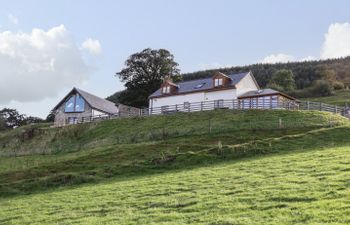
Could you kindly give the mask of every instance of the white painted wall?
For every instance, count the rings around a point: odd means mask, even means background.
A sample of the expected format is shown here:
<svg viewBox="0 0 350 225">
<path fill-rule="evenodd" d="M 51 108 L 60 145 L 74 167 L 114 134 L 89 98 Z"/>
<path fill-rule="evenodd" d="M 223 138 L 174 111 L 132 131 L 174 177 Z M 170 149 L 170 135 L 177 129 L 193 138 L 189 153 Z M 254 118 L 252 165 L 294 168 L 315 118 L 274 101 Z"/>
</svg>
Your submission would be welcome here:
<svg viewBox="0 0 350 225">
<path fill-rule="evenodd" d="M 149 108 L 156 109 L 150 113 L 155 114 L 161 113 L 159 108 L 162 107 L 167 111 L 182 111 L 187 112 L 188 110 L 184 104 L 185 102 L 194 103 L 198 103 L 196 107 L 200 107 L 199 104 L 201 102 L 220 100 L 228 100 L 237 99 L 236 89 L 231 89 L 227 90 L 223 90 L 207 92 L 200 92 L 181 95 L 167 96 L 158 98 L 150 99 L 149 104 Z M 234 108 L 232 101 L 227 101 L 221 106 L 227 108 Z M 201 110 L 210 110 L 215 108 L 214 104 L 210 105 L 211 106 L 205 105 L 207 106 Z"/>
<path fill-rule="evenodd" d="M 92 109 L 92 116 L 94 117 L 102 115 L 106 115 L 106 113 L 99 111 L 95 109 Z"/>
<path fill-rule="evenodd" d="M 158 98 L 150 99 L 149 105 L 150 109 L 151 107 L 155 108 L 160 107 L 167 105 L 171 105 L 182 104 L 185 102 L 190 102 L 190 103 L 206 101 L 210 101 L 223 99 L 226 100 L 237 99 L 236 90 L 237 89 L 230 89 L 228 90 L 223 90 L 207 92 L 199 92 L 181 95 L 179 95 L 167 96 Z"/>
<path fill-rule="evenodd" d="M 250 76 L 245 76 L 237 85 L 236 83 L 237 92 L 237 96 L 239 96 L 249 91 L 259 90 L 257 89 L 259 89 L 255 82 L 254 82 L 253 78 L 251 74 L 248 75 Z"/>
<path fill-rule="evenodd" d="M 210 101 L 222 99 L 224 100 L 228 100 L 237 99 L 237 90 L 235 89 L 229 89 L 227 90 L 215 91 L 209 92 L 205 92 L 205 100 L 203 101 Z"/>
<path fill-rule="evenodd" d="M 167 105 L 171 105 L 182 104 L 185 102 L 198 102 L 205 101 L 205 97 L 204 99 L 205 93 L 203 92 L 195 92 L 197 93 L 193 93 L 181 95 L 166 96 L 164 97 L 150 99 L 149 107 L 155 108 L 160 107 Z"/>
</svg>

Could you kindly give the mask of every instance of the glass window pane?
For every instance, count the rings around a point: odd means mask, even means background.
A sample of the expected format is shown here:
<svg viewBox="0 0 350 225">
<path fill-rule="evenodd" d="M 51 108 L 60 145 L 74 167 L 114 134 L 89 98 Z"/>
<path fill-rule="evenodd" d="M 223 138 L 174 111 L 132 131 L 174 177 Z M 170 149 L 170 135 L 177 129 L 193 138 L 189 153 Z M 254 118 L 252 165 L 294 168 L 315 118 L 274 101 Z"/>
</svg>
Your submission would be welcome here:
<svg viewBox="0 0 350 225">
<path fill-rule="evenodd" d="M 85 102 L 83 98 L 79 95 L 77 93 L 76 97 L 76 101 L 75 110 L 77 112 L 83 112 L 84 110 Z"/>
<path fill-rule="evenodd" d="M 66 102 L 65 107 L 65 112 L 74 112 L 74 106 L 75 96 L 71 96 Z"/>
</svg>

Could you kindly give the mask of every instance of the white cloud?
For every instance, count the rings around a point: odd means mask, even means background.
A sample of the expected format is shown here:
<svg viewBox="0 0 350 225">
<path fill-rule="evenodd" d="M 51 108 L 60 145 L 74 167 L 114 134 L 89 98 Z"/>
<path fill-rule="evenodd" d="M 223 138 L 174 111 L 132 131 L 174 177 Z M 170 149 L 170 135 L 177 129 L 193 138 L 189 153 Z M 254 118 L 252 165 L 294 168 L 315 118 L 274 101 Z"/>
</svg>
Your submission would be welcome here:
<svg viewBox="0 0 350 225">
<path fill-rule="evenodd" d="M 293 56 L 285 54 L 279 53 L 281 54 L 274 54 L 267 56 L 262 60 L 261 59 L 260 63 L 272 63 L 270 64 L 277 63 L 283 63 L 287 62 L 296 61 L 296 58 Z"/>
<path fill-rule="evenodd" d="M 328 31 L 325 35 L 325 40 L 322 47 L 321 53 L 321 57 L 322 59 L 333 58 L 337 58 L 341 57 L 348 56 L 350 55 L 350 24 L 348 23 L 335 23 L 330 25 Z"/>
<path fill-rule="evenodd" d="M 12 23 L 15 25 L 17 25 L 19 23 L 19 19 L 17 17 L 10 13 L 9 15 L 8 13 L 8 18 L 11 22 Z"/>
<path fill-rule="evenodd" d="M 297 60 L 302 62 L 305 61 L 312 61 L 317 60 L 317 58 L 313 56 L 309 56 L 305 57 L 301 59 Z"/>
<path fill-rule="evenodd" d="M 350 56 L 350 23 L 335 23 L 330 25 L 326 34 L 325 35 L 325 39 L 323 44 L 321 48 L 321 52 L 320 57 L 308 56 L 304 58 L 299 59 L 291 55 L 283 54 L 271 55 L 264 58 L 260 63 L 276 63 L 280 62 L 299 61 L 309 61 L 316 60 L 320 58 L 322 59 L 337 58 L 343 57 Z"/>
<path fill-rule="evenodd" d="M 70 88 L 75 85 L 80 84 L 87 79 L 91 69 L 84 63 L 82 54 L 72 37 L 63 25 L 52 28 L 46 31 L 39 29 L 34 29 L 28 33 L 19 32 L 15 33 L 10 31 L 0 32 L 0 104 L 6 104 L 12 101 L 22 102 L 37 101 L 42 100 L 48 97 L 55 97 L 59 91 L 65 88 Z"/>
<path fill-rule="evenodd" d="M 91 54 L 96 55 L 96 56 L 101 54 L 102 52 L 101 44 L 100 44 L 99 40 L 96 40 L 89 38 L 82 43 L 82 48 L 88 50 Z"/>
<path fill-rule="evenodd" d="M 212 62 L 214 63 L 201 63 L 199 66 L 201 70 L 208 70 L 212 69 L 225 68 L 233 67 L 236 65 L 228 64 L 221 64 L 217 62 Z"/>
</svg>

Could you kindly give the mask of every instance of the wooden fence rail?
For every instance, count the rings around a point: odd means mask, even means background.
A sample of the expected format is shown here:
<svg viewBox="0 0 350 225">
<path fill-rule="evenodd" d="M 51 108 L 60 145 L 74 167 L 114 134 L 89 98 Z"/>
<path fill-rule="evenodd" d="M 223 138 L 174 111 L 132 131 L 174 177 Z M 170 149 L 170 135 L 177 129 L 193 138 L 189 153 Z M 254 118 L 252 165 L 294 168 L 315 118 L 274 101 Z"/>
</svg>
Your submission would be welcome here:
<svg viewBox="0 0 350 225">
<path fill-rule="evenodd" d="M 133 117 L 140 117 L 156 115 L 165 115 L 172 114 L 180 112 L 193 112 L 213 110 L 219 109 L 236 110 L 247 110 L 251 109 L 272 110 L 284 109 L 287 110 L 309 110 L 324 111 L 333 113 L 341 115 L 349 118 L 349 109 L 344 107 L 317 102 L 303 101 L 283 101 L 277 100 L 279 99 L 263 102 L 265 101 L 254 101 L 250 99 L 246 100 L 232 99 L 227 100 L 221 100 L 186 103 L 159 107 L 146 108 L 140 109 L 139 114 L 131 113 L 121 113 L 113 115 L 102 115 L 86 117 L 79 118 L 75 123 L 83 123 L 111 119 Z"/>
</svg>

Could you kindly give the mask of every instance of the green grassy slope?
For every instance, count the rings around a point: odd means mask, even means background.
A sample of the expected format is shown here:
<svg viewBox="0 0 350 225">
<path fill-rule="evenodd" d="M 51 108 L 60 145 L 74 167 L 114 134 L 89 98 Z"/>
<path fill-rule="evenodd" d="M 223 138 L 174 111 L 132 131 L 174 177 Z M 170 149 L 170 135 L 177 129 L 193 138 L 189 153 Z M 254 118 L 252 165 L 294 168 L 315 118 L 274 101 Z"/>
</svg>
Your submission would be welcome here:
<svg viewBox="0 0 350 225">
<path fill-rule="evenodd" d="M 350 147 L 336 147 L 324 148 L 317 145 L 305 151 L 297 145 L 292 152 L 279 153 L 263 157 L 255 157 L 238 161 L 222 161 L 221 163 L 184 170 L 176 170 L 165 173 L 153 174 L 122 179 L 113 179 L 105 183 L 26 196 L 19 196 L 9 199 L 0 200 L 0 223 L 9 224 L 69 224 L 73 223 L 92 224 L 247 224 L 349 224 L 350 202 Z M 320 132 L 337 142 L 336 135 L 346 132 L 349 134 L 349 128 L 332 128 Z M 302 141 L 315 140 L 319 134 L 312 134 L 313 137 L 301 138 Z M 298 139 L 293 137 L 288 137 L 290 141 Z"/>
<path fill-rule="evenodd" d="M 164 116 L 156 116 L 145 118 L 119 119 L 62 128 L 50 129 L 45 125 L 42 127 L 27 127 L 0 134 L 0 155 L 20 155 L 43 154 L 78 151 L 106 145 L 137 143 L 142 142 L 163 140 L 163 139 L 196 134 L 202 134 L 219 132 L 258 129 L 275 129 L 279 127 L 279 120 L 282 119 L 282 126 L 286 128 L 318 127 L 328 125 L 332 123 L 336 124 L 343 123 L 347 119 L 337 116 L 321 112 L 313 111 L 306 112 L 296 111 L 292 113 L 284 110 L 277 110 L 273 111 L 267 110 L 234 111 L 228 110 L 213 111 L 193 113 L 182 113 L 174 115 Z"/>
<path fill-rule="evenodd" d="M 334 95 L 325 97 L 312 98 L 302 99 L 303 100 L 307 100 L 317 102 L 322 102 L 324 103 L 336 105 L 343 106 L 347 105 L 350 106 L 350 91 L 348 90 L 338 90 L 340 91 L 336 91 Z"/>
<path fill-rule="evenodd" d="M 206 112 L 145 118 L 116 120 L 49 130 L 47 126 L 34 129 L 28 127 L 0 134 L 0 219 L 0 224 L 105 223 L 116 224 L 150 224 L 157 223 L 176 224 L 195 223 L 218 224 L 283 224 L 332 222 L 342 224 L 349 222 L 345 215 L 349 212 L 348 205 L 350 172 L 350 126 L 348 120 L 336 115 L 320 112 L 283 111 L 234 111 L 221 110 L 213 112 Z"/>
</svg>

